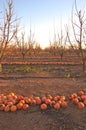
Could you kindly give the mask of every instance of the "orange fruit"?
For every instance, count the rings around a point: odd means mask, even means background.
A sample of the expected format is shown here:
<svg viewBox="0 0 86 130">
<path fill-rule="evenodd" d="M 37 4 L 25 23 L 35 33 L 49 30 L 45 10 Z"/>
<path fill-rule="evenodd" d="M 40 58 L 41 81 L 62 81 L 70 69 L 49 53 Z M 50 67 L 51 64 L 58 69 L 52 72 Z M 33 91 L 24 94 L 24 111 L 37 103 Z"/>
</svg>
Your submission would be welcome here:
<svg viewBox="0 0 86 130">
<path fill-rule="evenodd" d="M 17 110 L 17 106 L 16 105 L 12 105 L 10 109 L 12 111 L 10 112 L 15 112 Z"/>
<path fill-rule="evenodd" d="M 47 104 L 43 103 L 44 104 L 40 104 L 42 105 L 40 106 L 42 110 L 46 110 L 47 108 Z"/>
<path fill-rule="evenodd" d="M 60 103 L 57 102 L 54 106 L 54 109 L 59 110 L 60 108 Z"/>
<path fill-rule="evenodd" d="M 78 108 L 81 109 L 83 109 L 85 106 L 83 102 L 79 102 L 78 104 Z"/>
</svg>

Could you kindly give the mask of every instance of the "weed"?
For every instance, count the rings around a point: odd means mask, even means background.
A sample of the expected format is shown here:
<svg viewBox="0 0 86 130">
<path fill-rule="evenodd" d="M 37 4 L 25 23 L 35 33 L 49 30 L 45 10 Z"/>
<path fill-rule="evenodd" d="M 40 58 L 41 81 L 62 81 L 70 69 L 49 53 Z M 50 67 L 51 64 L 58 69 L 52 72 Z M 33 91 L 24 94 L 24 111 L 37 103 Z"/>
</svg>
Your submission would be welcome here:
<svg viewBox="0 0 86 130">
<path fill-rule="evenodd" d="M 67 78 L 71 78 L 71 74 L 69 73 L 68 73 L 64 76 Z"/>
<path fill-rule="evenodd" d="M 36 67 L 22 66 L 20 67 L 16 67 L 14 68 L 14 72 L 42 72 L 43 70 L 43 68 L 41 67 L 38 68 Z"/>
</svg>

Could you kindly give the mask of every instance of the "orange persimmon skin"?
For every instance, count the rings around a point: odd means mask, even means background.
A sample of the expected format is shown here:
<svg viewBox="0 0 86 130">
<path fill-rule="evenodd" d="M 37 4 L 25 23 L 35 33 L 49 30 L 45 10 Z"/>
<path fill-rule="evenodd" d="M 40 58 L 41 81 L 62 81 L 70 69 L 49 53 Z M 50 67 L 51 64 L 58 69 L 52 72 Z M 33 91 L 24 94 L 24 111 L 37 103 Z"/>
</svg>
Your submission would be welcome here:
<svg viewBox="0 0 86 130">
<path fill-rule="evenodd" d="M 5 109 L 5 104 L 1 104 L 0 107 L 0 109 L 1 111 Z"/>
<path fill-rule="evenodd" d="M 51 104 L 51 100 L 47 98 L 46 100 L 45 98 L 45 102 L 48 106 L 49 105 Z"/>
<path fill-rule="evenodd" d="M 57 102 L 54 106 L 54 109 L 59 110 L 60 108 L 60 103 Z"/>
<path fill-rule="evenodd" d="M 23 105 L 23 103 L 19 102 L 17 105 L 17 109 L 22 109 Z"/>
<path fill-rule="evenodd" d="M 16 105 L 12 105 L 10 109 L 11 111 L 12 112 L 18 111 L 17 110 L 17 106 Z"/>
<path fill-rule="evenodd" d="M 86 100 L 83 101 L 84 105 L 86 105 Z"/>
<path fill-rule="evenodd" d="M 79 103 L 79 99 L 78 98 L 74 98 L 73 101 L 74 104 L 78 104 Z"/>
<path fill-rule="evenodd" d="M 79 97 L 80 96 L 84 95 L 84 90 L 83 92 L 82 90 L 78 92 Z"/>
<path fill-rule="evenodd" d="M 8 104 L 7 106 L 5 106 L 4 110 L 5 112 L 9 112 L 10 110 L 10 108 Z"/>
<path fill-rule="evenodd" d="M 85 106 L 83 102 L 79 102 L 78 104 L 78 108 L 81 109 L 83 109 Z"/>
<path fill-rule="evenodd" d="M 68 104 L 66 101 L 62 101 L 61 104 L 62 109 L 63 108 L 67 108 Z"/>
<path fill-rule="evenodd" d="M 24 109 L 22 110 L 28 110 L 29 106 L 28 104 L 24 104 L 22 108 Z"/>
<path fill-rule="evenodd" d="M 47 104 L 43 103 L 43 105 L 42 103 L 40 107 L 41 109 L 42 110 L 46 110 L 47 108 Z"/>
<path fill-rule="evenodd" d="M 86 100 L 86 95 L 82 95 L 81 98 L 82 101 Z"/>
<path fill-rule="evenodd" d="M 42 101 L 41 101 L 40 97 L 35 97 L 36 103 L 37 105 L 41 104 Z"/>
</svg>

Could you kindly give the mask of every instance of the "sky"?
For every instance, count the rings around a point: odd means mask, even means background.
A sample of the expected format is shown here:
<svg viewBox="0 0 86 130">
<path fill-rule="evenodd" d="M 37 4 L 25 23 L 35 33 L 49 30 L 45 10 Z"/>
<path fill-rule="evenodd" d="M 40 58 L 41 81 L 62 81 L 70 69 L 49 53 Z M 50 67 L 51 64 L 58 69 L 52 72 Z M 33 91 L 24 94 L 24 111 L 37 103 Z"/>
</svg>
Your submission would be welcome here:
<svg viewBox="0 0 86 130">
<path fill-rule="evenodd" d="M 54 29 L 59 30 L 62 24 L 63 29 L 65 25 L 65 24 L 69 24 L 70 19 L 71 17 L 71 13 L 72 7 L 74 3 L 74 0 L 14 0 L 14 10 L 17 16 L 20 17 L 21 17 L 20 26 L 22 26 L 24 29 L 27 35 L 28 36 L 30 29 L 30 25 L 32 30 L 32 31 L 35 35 L 34 37 L 37 42 L 40 43 L 41 47 L 44 48 L 49 45 L 49 41 L 51 40 L 51 41 L 53 40 L 54 30 Z M 77 2 L 77 7 L 80 9 L 86 8 L 86 0 L 76 0 Z M 4 0 L 0 0 L 0 10 L 2 9 Z"/>
</svg>

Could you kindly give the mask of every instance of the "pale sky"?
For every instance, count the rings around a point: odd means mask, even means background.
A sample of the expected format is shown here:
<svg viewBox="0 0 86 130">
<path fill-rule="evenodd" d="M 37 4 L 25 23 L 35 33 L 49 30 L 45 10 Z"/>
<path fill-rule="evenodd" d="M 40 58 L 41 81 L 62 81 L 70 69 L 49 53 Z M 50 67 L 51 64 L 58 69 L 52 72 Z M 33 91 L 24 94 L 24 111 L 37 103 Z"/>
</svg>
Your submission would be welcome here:
<svg viewBox="0 0 86 130">
<path fill-rule="evenodd" d="M 64 28 L 64 25 L 69 23 L 71 14 L 72 6 L 74 4 L 74 0 L 14 0 L 14 10 L 16 14 L 18 17 L 22 17 L 20 26 L 24 27 L 27 34 L 28 32 L 29 34 L 30 26 L 30 21 L 31 23 L 32 31 L 35 32 L 35 37 L 36 41 L 38 41 L 43 48 L 47 46 L 49 43 L 49 39 L 51 40 L 53 39 L 54 29 L 54 25 L 56 29 L 59 29 L 61 25 L 61 21 L 62 21 L 62 25 Z M 86 7 L 86 0 L 77 0 L 77 5 L 79 9 L 85 9 Z M 0 10 L 2 10 L 4 0 L 0 0 Z"/>
</svg>

